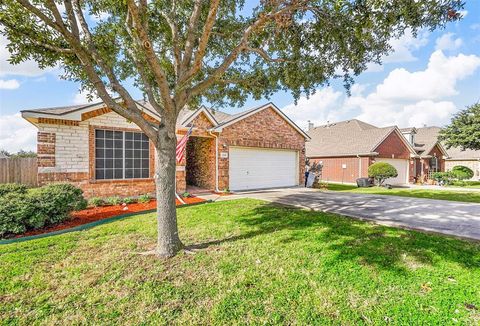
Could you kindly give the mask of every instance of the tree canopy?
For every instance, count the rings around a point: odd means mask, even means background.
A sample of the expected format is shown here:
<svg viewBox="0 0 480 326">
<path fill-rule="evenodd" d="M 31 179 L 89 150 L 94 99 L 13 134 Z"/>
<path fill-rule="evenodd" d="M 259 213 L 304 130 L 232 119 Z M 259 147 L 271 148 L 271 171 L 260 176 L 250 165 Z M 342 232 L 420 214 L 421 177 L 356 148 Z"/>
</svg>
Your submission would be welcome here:
<svg viewBox="0 0 480 326">
<path fill-rule="evenodd" d="M 440 138 L 444 143 L 447 148 L 455 147 L 459 147 L 463 150 L 467 149 L 476 150 L 480 150 L 480 103 L 475 104 L 470 106 L 456 114 L 452 119 L 451 123 L 440 132 Z"/>
<path fill-rule="evenodd" d="M 415 36 L 419 30 L 442 27 L 449 21 L 459 19 L 458 10 L 464 6 L 460 0 L 264 0 L 248 2 L 239 0 L 0 0 L 0 32 L 7 37 L 11 64 L 33 59 L 42 67 L 61 65 L 65 78 L 76 81 L 99 96 L 107 107 L 139 126 L 156 147 L 155 179 L 157 196 L 159 255 L 172 256 L 182 247 L 177 230 L 174 195 L 175 189 L 175 170 L 176 122 L 179 112 L 186 107 L 194 108 L 204 102 L 213 103 L 217 106 L 243 104 L 250 95 L 255 99 L 268 98 L 277 91 L 290 91 L 296 100 L 303 94 L 309 95 L 334 77 L 342 77 L 348 90 L 353 81 L 352 76 L 365 70 L 369 62 L 380 62 L 383 55 L 391 51 L 390 40 L 401 36 L 409 29 Z M 145 116 L 129 90 L 130 83 L 140 89 L 160 119 L 153 121 Z"/>
</svg>

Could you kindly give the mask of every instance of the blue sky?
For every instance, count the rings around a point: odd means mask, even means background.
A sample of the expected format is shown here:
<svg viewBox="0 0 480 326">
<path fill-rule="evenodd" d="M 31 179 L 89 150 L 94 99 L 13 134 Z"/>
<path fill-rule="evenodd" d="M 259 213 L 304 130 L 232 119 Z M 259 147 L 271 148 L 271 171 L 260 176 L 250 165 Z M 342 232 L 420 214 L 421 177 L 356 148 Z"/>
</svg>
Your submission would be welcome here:
<svg viewBox="0 0 480 326">
<path fill-rule="evenodd" d="M 355 79 L 356 83 L 352 90 L 352 96 L 348 97 L 340 81 L 332 81 L 331 86 L 318 89 L 317 93 L 307 99 L 303 96 L 295 106 L 291 94 L 280 92 L 274 95 L 271 100 L 301 126 L 306 127 L 308 119 L 317 125 L 337 121 L 355 118 L 380 126 L 395 125 L 404 126 L 445 125 L 454 113 L 466 106 L 480 101 L 480 1 L 469 0 L 466 4 L 463 20 L 448 25 L 446 29 L 431 32 L 422 31 L 416 40 L 408 33 L 399 40 L 391 40 L 395 52 L 384 58 L 384 64 L 380 66 L 374 65 Z M 78 92 L 78 84 L 58 78 L 58 69 L 42 70 L 32 61 L 13 66 L 7 63 L 8 55 L 5 38 L 0 37 L 0 148 L 12 151 L 23 149 L 35 149 L 36 131 L 34 127 L 22 120 L 19 114 L 20 110 L 82 103 L 86 102 L 86 95 Z M 245 108 L 262 104 L 266 102 L 249 100 L 243 108 L 235 108 L 225 109 L 226 112 L 238 112 Z M 140 98 L 140 92 L 134 92 Z"/>
</svg>

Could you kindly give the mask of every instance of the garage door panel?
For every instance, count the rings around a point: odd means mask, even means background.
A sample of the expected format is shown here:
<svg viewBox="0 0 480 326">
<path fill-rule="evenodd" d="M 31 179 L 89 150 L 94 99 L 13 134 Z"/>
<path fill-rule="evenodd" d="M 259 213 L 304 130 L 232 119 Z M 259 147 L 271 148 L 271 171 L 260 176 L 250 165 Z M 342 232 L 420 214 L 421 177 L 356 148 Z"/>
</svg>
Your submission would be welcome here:
<svg viewBox="0 0 480 326">
<path fill-rule="evenodd" d="M 386 179 L 385 183 L 388 184 L 397 185 L 408 184 L 408 180 L 409 160 L 401 159 L 391 159 L 377 158 L 376 161 L 379 162 L 385 162 L 390 164 L 396 168 L 398 175 L 396 178 L 390 178 Z"/>
<path fill-rule="evenodd" d="M 296 151 L 280 150 L 274 150 L 258 148 L 252 148 L 230 147 L 230 159 L 229 168 L 230 190 L 242 190 L 266 188 L 290 186 L 298 185 L 297 155 Z"/>
</svg>

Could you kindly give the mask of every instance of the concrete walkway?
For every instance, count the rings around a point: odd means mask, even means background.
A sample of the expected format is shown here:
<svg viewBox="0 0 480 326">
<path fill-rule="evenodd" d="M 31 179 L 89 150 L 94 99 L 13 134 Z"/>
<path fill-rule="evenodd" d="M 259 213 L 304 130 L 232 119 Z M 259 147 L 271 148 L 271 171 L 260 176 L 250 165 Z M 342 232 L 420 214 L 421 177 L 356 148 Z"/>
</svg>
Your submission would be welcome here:
<svg viewBox="0 0 480 326">
<path fill-rule="evenodd" d="M 424 199 L 392 196 L 323 191 L 303 188 L 286 188 L 260 191 L 246 192 L 228 196 L 209 195 L 205 197 L 215 201 L 231 200 L 241 198 L 252 198 L 285 204 L 318 211 L 332 212 L 352 217 L 374 221 L 379 224 L 391 226 L 399 226 L 414 229 L 429 231 L 480 240 L 480 204 L 455 202 L 451 201 Z"/>
</svg>

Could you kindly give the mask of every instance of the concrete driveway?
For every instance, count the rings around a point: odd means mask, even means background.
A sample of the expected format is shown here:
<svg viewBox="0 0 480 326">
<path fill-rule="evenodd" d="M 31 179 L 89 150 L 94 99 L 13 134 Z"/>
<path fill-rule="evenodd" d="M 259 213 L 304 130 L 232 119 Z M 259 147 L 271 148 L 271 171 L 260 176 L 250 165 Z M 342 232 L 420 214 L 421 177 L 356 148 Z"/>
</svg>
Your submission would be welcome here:
<svg viewBox="0 0 480 326">
<path fill-rule="evenodd" d="M 286 188 L 261 191 L 245 192 L 230 196 L 220 197 L 216 200 L 226 200 L 240 198 L 255 198 L 319 211 L 332 212 L 356 218 L 371 220 L 383 225 L 404 227 L 408 228 L 435 232 L 480 240 L 480 204 L 455 202 L 451 201 L 424 199 L 392 196 L 330 192 L 324 192 L 316 190 L 303 188 Z"/>
</svg>

